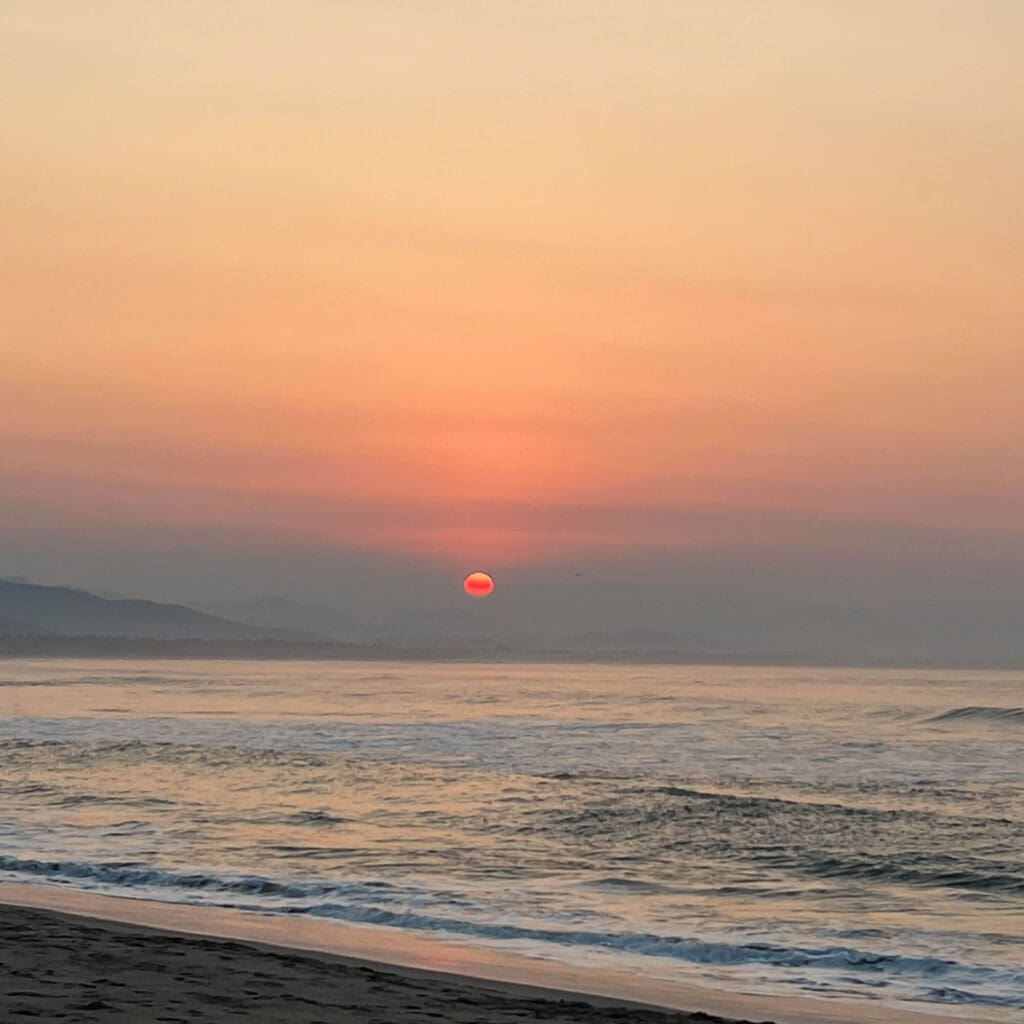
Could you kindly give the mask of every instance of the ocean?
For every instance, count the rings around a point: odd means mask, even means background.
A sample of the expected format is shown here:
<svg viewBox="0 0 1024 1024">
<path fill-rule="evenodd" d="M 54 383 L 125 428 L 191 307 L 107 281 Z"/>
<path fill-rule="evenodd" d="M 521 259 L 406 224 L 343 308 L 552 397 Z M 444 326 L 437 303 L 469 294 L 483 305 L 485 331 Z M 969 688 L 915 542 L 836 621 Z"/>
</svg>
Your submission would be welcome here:
<svg viewBox="0 0 1024 1024">
<path fill-rule="evenodd" d="M 884 1002 L 891 1005 L 1011 1021 L 1024 1020 L 1024 673 L 679 666 L 0 660 L 0 878 L 113 894 L 392 927 L 594 968 L 608 967 L 734 991 Z"/>
</svg>

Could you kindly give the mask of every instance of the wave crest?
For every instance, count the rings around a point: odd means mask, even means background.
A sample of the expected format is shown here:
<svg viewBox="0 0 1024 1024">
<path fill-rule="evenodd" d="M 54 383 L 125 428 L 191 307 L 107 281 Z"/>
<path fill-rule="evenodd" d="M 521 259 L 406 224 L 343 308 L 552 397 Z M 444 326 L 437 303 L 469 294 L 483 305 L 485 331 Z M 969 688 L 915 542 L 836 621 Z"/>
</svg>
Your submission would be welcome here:
<svg viewBox="0 0 1024 1024">
<path fill-rule="evenodd" d="M 925 720 L 929 723 L 946 723 L 979 722 L 989 724 L 1024 726 L 1024 707 L 972 706 L 966 706 L 947 710 Z"/>
</svg>

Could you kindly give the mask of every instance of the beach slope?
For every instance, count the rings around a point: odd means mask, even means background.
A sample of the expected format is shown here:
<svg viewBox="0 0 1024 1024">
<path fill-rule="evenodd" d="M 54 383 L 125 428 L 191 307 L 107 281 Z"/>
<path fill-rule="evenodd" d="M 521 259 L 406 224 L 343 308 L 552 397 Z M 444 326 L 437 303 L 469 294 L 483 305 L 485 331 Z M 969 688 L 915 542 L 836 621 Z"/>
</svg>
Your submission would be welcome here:
<svg viewBox="0 0 1024 1024">
<path fill-rule="evenodd" d="M 334 1022 L 349 1024 L 471 1024 L 615 1022 L 622 1024 L 710 1024 L 725 1021 L 721 1017 L 656 1010 L 632 1004 L 404 968 L 390 968 L 323 954 L 277 949 L 244 942 L 162 932 L 132 924 L 78 917 L 49 910 L 0 905 L 0 1016 L 6 1022 L 74 1021 L 78 1024 L 128 1024 L 247 1021 L 256 1024 L 308 1024 Z"/>
</svg>

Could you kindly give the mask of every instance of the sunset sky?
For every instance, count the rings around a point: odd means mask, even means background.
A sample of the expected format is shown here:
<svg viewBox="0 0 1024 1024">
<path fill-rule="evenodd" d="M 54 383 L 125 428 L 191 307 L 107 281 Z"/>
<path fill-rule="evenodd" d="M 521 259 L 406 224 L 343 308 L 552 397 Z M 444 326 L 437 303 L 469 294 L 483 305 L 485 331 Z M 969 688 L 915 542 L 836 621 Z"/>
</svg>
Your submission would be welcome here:
<svg viewBox="0 0 1024 1024">
<path fill-rule="evenodd" d="M 330 598 L 333 575 L 424 600 L 468 569 L 488 568 L 499 582 L 561 580 L 558 603 L 573 602 L 569 570 L 611 581 L 599 601 L 606 624 L 620 621 L 638 575 L 657 579 L 658 604 L 698 600 L 687 580 L 723 594 L 784 592 L 789 601 L 871 603 L 876 592 L 927 605 L 944 579 L 971 599 L 1019 597 L 1024 567 L 1024 9 L 1016 0 L 904 2 L 351 2 L 6 2 L 0 15 L 0 288 L 0 572 L 179 599 L 274 592 Z"/>
</svg>

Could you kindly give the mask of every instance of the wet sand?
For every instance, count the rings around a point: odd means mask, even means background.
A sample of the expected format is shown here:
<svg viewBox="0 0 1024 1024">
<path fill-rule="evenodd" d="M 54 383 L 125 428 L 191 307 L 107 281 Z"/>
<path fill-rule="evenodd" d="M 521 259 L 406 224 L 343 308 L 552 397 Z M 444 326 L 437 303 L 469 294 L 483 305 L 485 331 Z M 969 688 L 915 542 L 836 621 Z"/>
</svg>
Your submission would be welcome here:
<svg viewBox="0 0 1024 1024">
<path fill-rule="evenodd" d="M 736 1024 L 951 1024 L 955 1020 L 995 1024 L 994 1018 L 897 1009 L 879 1000 L 840 1001 L 717 990 L 597 967 L 586 968 L 417 935 L 382 926 L 351 926 L 315 919 L 106 896 L 63 887 L 0 881 L 0 1023 L 61 1021 L 67 1024 L 254 1021 L 258 1024 L 410 1024 L 427 1021 L 457 1024 L 510 1024 L 527 1021 L 639 1024 Z"/>
<path fill-rule="evenodd" d="M 81 1024 L 122 1024 L 251 1021 L 260 1024 L 308 1024 L 334 1022 L 349 1024 L 471 1024 L 521 1024 L 525 1020 L 567 1024 L 591 1021 L 630 1024 L 711 1024 L 726 1019 L 701 1013 L 683 1014 L 605 1000 L 404 968 L 390 968 L 323 954 L 271 948 L 250 943 L 169 933 L 124 923 L 77 917 L 49 910 L 0 905 L 0 1017 L 4 1022 L 57 1021 Z"/>
</svg>

